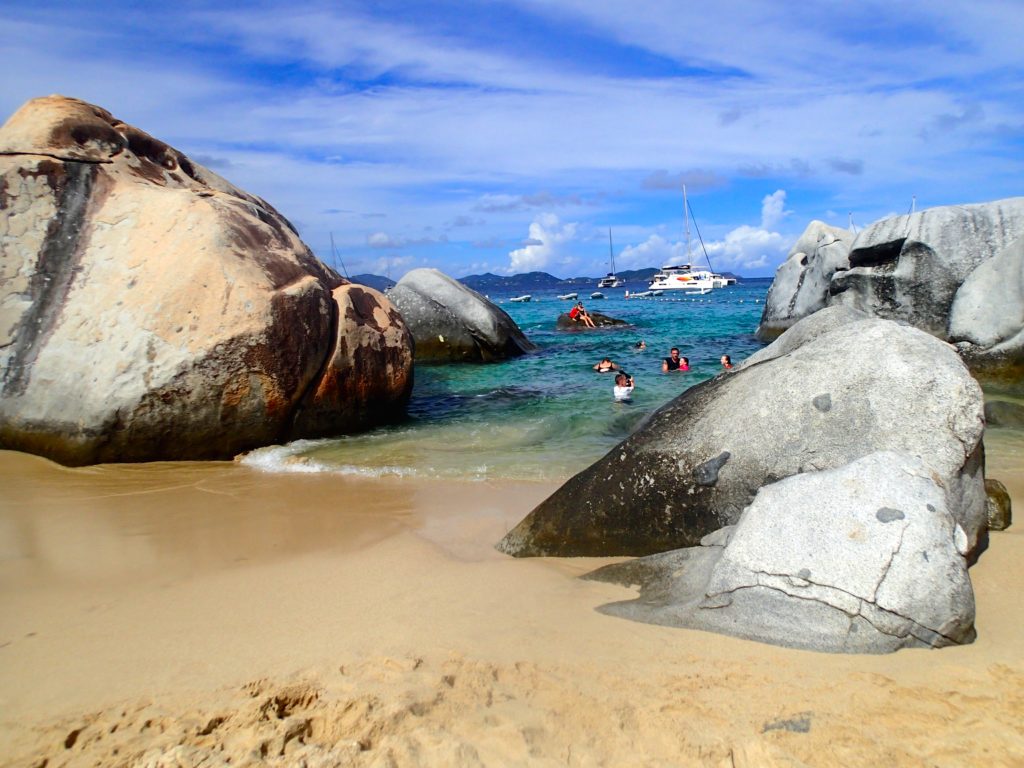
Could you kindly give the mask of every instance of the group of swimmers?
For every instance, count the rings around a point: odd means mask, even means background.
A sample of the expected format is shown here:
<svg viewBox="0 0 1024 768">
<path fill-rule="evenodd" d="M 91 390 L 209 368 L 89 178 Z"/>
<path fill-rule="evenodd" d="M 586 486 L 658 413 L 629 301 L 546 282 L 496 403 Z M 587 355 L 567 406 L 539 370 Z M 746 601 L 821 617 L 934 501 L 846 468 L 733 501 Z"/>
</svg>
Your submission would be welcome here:
<svg viewBox="0 0 1024 768">
<path fill-rule="evenodd" d="M 593 370 L 600 373 L 616 372 L 613 396 L 617 402 L 630 402 L 635 388 L 634 378 L 623 370 L 609 358 L 606 357 L 593 366 Z M 669 357 L 663 358 L 662 365 L 662 372 L 679 371 L 685 372 L 690 370 L 688 358 L 680 356 L 679 348 L 672 347 Z M 733 366 L 729 355 L 721 355 L 720 364 L 724 370 L 731 370 Z M 641 340 L 635 344 L 635 349 L 640 350 L 646 349 L 646 344 Z"/>
</svg>

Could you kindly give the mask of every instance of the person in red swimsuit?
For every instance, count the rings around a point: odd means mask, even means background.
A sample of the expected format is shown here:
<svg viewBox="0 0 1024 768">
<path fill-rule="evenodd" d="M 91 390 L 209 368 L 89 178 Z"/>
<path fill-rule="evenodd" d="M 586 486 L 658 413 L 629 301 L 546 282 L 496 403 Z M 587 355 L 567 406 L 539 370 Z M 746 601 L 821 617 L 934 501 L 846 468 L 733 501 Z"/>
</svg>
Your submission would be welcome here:
<svg viewBox="0 0 1024 768">
<path fill-rule="evenodd" d="M 577 322 L 582 322 L 589 327 L 593 328 L 596 327 L 593 321 L 585 310 L 582 302 L 578 302 L 569 313 L 570 320 Z"/>
</svg>

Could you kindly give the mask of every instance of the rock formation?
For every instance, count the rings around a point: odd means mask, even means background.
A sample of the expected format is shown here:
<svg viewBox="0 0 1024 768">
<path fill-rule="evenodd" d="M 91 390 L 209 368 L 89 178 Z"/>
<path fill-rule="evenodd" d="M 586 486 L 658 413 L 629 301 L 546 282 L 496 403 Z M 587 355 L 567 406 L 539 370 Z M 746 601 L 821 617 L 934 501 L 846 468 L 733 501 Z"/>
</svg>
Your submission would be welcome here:
<svg viewBox="0 0 1024 768">
<path fill-rule="evenodd" d="M 848 230 L 832 227 L 820 221 L 812 221 L 790 251 L 786 261 L 778 268 L 767 295 L 757 335 L 762 341 L 771 341 L 799 320 L 824 307 L 828 296 L 828 286 L 834 274 L 849 267 L 848 259 L 853 233 Z"/>
<path fill-rule="evenodd" d="M 348 284 L 314 257 L 287 221 L 263 200 L 245 193 L 166 144 L 83 101 L 53 96 L 27 102 L 0 131 L 0 447 L 37 453 L 68 464 L 114 461 L 221 458 L 264 444 L 364 428 L 401 413 L 411 390 L 411 339 L 397 312 L 381 293 Z"/>
<path fill-rule="evenodd" d="M 820 651 L 867 653 L 891 652 L 904 647 L 937 647 L 973 641 L 974 599 L 965 561 L 969 540 L 950 507 L 950 499 L 927 462 L 903 453 L 877 452 L 835 469 L 799 474 L 762 487 L 735 525 L 706 536 L 702 545 L 603 568 L 584 577 L 642 587 L 639 599 L 602 606 L 602 612 L 646 622 L 702 629 L 775 644 Z"/>
<path fill-rule="evenodd" d="M 828 243 L 826 255 L 819 255 L 804 268 L 797 259 L 824 225 L 814 222 L 794 247 L 791 257 L 778 270 L 767 299 L 758 336 L 766 341 L 791 322 L 821 306 L 848 306 L 878 317 L 903 321 L 955 344 L 972 370 L 986 377 L 1018 382 L 1024 372 L 1024 196 L 981 204 L 938 207 L 908 215 L 886 218 L 862 230 L 849 246 L 848 257 L 842 259 L 840 243 Z M 824 267 L 811 274 L 819 262 Z"/>
<path fill-rule="evenodd" d="M 499 549 L 517 556 L 546 555 L 573 556 L 643 555 L 697 544 L 707 533 L 735 523 L 761 487 L 793 475 L 839 467 L 884 449 L 922 458 L 949 491 L 951 510 L 974 548 L 985 520 L 982 435 L 984 427 L 981 390 L 951 346 L 917 329 L 839 307 L 822 310 L 797 323 L 772 344 L 734 370 L 691 388 L 652 415 L 640 429 L 541 503 L 500 542 Z"/>
<path fill-rule="evenodd" d="M 994 479 L 985 479 L 985 486 L 987 497 L 987 507 L 986 511 L 987 521 L 987 528 L 992 531 L 1001 531 L 1010 527 L 1012 520 L 1012 505 L 1011 498 L 1007 489 L 1001 481 Z"/>
<path fill-rule="evenodd" d="M 597 328 L 608 327 L 622 327 L 630 325 L 627 321 L 588 310 L 588 314 Z M 556 320 L 556 328 L 560 330 L 581 331 L 592 330 L 583 323 L 572 320 L 567 312 L 560 314 Z"/>
<path fill-rule="evenodd" d="M 1024 236 L 1003 246 L 988 260 L 980 264 L 968 275 L 954 295 L 949 318 L 948 337 L 971 367 L 991 378 L 1002 378 L 1019 384 L 1024 375 Z"/>
<path fill-rule="evenodd" d="M 415 341 L 415 357 L 418 362 L 493 362 L 523 355 L 535 348 L 508 314 L 485 297 L 437 270 L 421 268 L 410 271 L 388 292 L 388 296 L 400 312 Z"/>
</svg>

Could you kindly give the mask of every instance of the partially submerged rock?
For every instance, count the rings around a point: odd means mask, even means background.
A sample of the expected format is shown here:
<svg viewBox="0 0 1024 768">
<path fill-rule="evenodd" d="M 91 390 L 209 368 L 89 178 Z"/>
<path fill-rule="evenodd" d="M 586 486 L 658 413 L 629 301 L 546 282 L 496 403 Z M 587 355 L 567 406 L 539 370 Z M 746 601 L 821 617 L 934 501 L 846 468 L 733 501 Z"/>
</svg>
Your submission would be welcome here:
<svg viewBox="0 0 1024 768">
<path fill-rule="evenodd" d="M 578 556 L 643 555 L 695 544 L 710 531 L 735 523 L 761 487 L 796 474 L 838 467 L 877 451 L 888 450 L 922 457 L 956 500 L 951 507 L 973 548 L 984 523 L 982 391 L 950 346 L 921 331 L 889 321 L 869 318 L 841 307 L 817 312 L 794 326 L 769 347 L 732 372 L 694 386 L 655 413 L 640 429 L 593 465 L 575 476 L 539 505 L 498 544 L 499 549 L 515 556 Z"/>
<path fill-rule="evenodd" d="M 1001 531 L 1009 528 L 1012 522 L 1012 504 L 1010 495 L 1006 487 L 1001 481 L 994 479 L 985 479 L 986 507 L 987 529 L 994 531 Z"/>
<path fill-rule="evenodd" d="M 626 327 L 630 325 L 627 321 L 588 310 L 588 314 L 597 328 L 616 327 Z M 556 320 L 556 326 L 557 330 L 584 331 L 594 330 L 582 322 L 574 320 L 570 318 L 568 313 L 561 313 Z"/>
<path fill-rule="evenodd" d="M 159 140 L 82 101 L 54 96 L 27 102 L 0 131 L 0 447 L 37 453 L 67 464 L 119 461 L 225 458 L 264 444 L 365 428 L 402 414 L 412 386 L 411 339 L 396 310 L 380 292 L 349 284 L 315 258 L 286 219 L 264 201 L 241 190 Z"/>
<path fill-rule="evenodd" d="M 506 312 L 482 295 L 437 270 L 422 268 L 410 271 L 388 293 L 408 326 L 415 341 L 415 357 L 418 362 L 492 362 L 520 356 L 536 349 Z"/>
<path fill-rule="evenodd" d="M 906 647 L 937 647 L 973 641 L 974 600 L 965 558 L 969 540 L 951 507 L 951 500 L 927 463 L 903 453 L 878 452 L 831 470 L 800 474 L 763 487 L 735 525 L 705 538 L 700 547 L 678 550 L 600 569 L 583 578 L 641 586 L 639 599 L 602 606 L 601 612 L 645 622 L 706 630 L 791 647 L 830 652 L 883 653 Z"/>
</svg>

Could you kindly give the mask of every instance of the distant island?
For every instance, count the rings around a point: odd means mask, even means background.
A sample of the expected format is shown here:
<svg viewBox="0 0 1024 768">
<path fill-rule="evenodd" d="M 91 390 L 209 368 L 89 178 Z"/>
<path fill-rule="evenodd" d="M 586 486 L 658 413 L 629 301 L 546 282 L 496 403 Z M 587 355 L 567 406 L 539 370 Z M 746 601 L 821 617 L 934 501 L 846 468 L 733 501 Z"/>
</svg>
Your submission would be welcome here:
<svg viewBox="0 0 1024 768">
<path fill-rule="evenodd" d="M 586 287 L 595 289 L 600 277 L 591 277 L 585 276 L 561 279 L 545 272 L 536 271 L 513 275 L 499 275 L 491 273 L 466 276 L 458 279 L 461 283 L 474 290 L 485 294 L 493 291 L 526 292 Z M 657 270 L 652 268 L 618 272 L 617 276 L 623 281 L 624 287 L 646 288 Z M 348 278 L 353 282 L 383 291 L 395 285 L 395 281 L 382 276 L 370 274 L 361 274 Z M 723 276 L 734 278 L 741 282 L 760 281 L 768 281 L 772 278 L 746 278 L 724 271 Z"/>
</svg>

